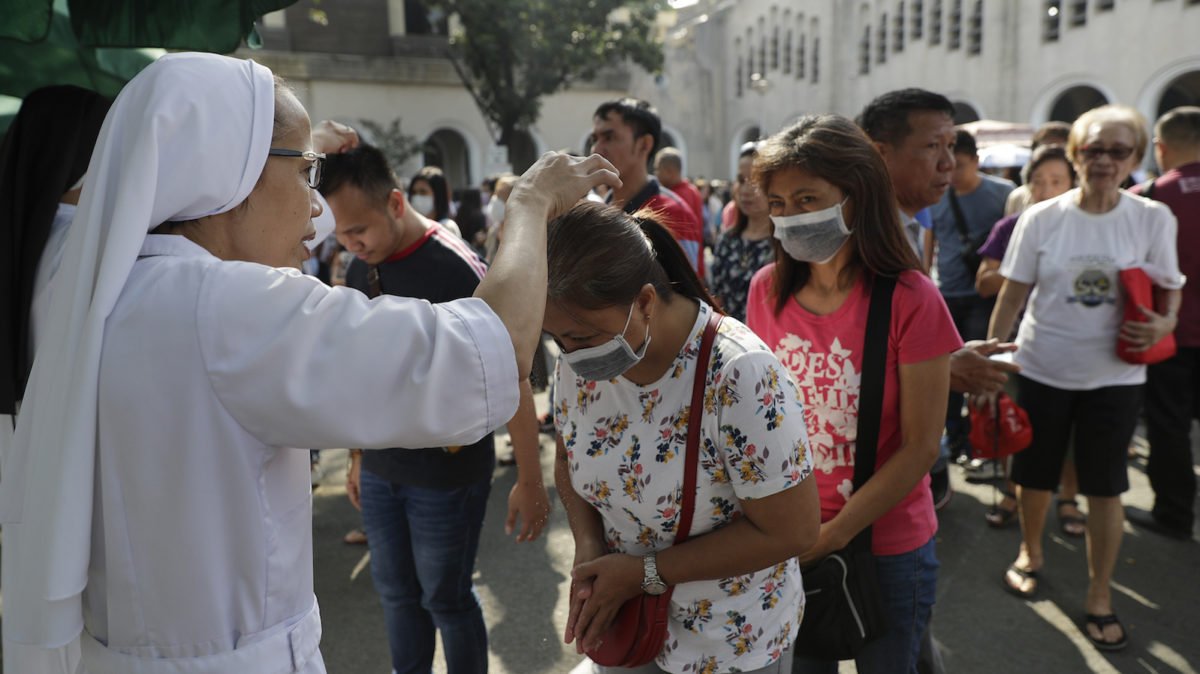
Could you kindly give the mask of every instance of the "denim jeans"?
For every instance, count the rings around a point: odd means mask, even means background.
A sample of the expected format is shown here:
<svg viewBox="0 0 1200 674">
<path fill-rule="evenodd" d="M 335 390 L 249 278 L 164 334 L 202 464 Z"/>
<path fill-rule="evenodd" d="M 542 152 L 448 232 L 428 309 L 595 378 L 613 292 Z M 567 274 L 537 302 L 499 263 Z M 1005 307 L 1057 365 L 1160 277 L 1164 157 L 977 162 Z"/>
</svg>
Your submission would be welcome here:
<svg viewBox="0 0 1200 674">
<path fill-rule="evenodd" d="M 398 485 L 365 470 L 361 474 L 361 498 L 363 522 L 368 539 L 372 579 L 383 606 L 393 668 L 397 674 L 428 674 L 432 671 L 436 632 L 440 630 L 448 674 L 475 674 L 487 672 L 488 651 L 487 636 L 482 611 L 471 580 L 490 488 L 490 479 L 449 491 Z"/>
<path fill-rule="evenodd" d="M 883 606 L 888 621 L 887 630 L 883 635 L 866 646 L 855 659 L 858 674 L 917 674 L 917 663 L 922 639 L 928 628 L 935 599 L 938 562 L 936 556 L 934 538 L 910 553 L 876 557 L 880 588 L 883 598 Z M 809 659 L 797 654 L 794 659 L 793 674 L 837 674 L 837 663 Z"/>
<path fill-rule="evenodd" d="M 966 341 L 986 338 L 990 318 L 994 304 L 994 298 L 981 298 L 977 294 L 965 297 L 944 298 L 954 323 L 962 339 Z M 946 427 L 946 442 L 942 442 L 941 453 L 933 472 L 940 470 L 947 460 L 955 458 L 949 454 L 970 451 L 967 442 L 970 427 L 969 418 L 963 415 L 964 395 L 952 391 L 949 396 L 947 407 Z"/>
</svg>

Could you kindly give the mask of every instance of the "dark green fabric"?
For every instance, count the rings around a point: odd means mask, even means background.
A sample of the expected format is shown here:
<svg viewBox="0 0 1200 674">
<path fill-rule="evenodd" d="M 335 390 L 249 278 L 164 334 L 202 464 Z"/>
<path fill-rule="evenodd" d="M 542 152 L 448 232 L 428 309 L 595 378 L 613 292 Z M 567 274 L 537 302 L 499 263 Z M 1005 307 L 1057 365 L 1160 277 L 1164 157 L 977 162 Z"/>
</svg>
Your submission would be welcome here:
<svg viewBox="0 0 1200 674">
<path fill-rule="evenodd" d="M 0 38 L 0 94 L 21 98 L 33 90 L 50 85 L 73 85 L 93 90 L 107 97 L 114 97 L 125 83 L 162 52 L 148 50 L 126 49 L 93 49 L 81 47 L 72 31 L 69 20 L 64 14 L 54 12 L 45 40 L 32 43 Z M 0 0 L 3 4 L 11 0 Z"/>
<path fill-rule="evenodd" d="M 264 14 L 287 7 L 297 0 L 64 0 L 43 0 L 0 0 L 0 40 L 9 39 L 31 42 L 45 38 L 52 28 L 52 9 L 55 5 L 68 11 L 72 28 L 80 44 L 87 47 L 159 47 L 169 49 L 231 53 L 247 38 L 253 34 L 254 22 Z"/>
</svg>

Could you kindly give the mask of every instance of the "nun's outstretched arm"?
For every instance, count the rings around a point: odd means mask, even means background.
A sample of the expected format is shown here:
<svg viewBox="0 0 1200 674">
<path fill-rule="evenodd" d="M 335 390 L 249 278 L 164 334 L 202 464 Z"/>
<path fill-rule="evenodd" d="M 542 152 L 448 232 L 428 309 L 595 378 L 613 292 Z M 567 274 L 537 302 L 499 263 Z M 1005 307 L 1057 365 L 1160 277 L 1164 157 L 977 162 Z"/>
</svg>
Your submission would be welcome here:
<svg viewBox="0 0 1200 674">
<path fill-rule="evenodd" d="M 546 227 L 548 221 L 572 207 L 594 187 L 603 183 L 615 188 L 621 185 L 616 169 L 598 154 L 587 158 L 573 157 L 562 153 L 548 152 L 520 177 L 507 200 L 504 237 L 488 273 L 475 292 L 475 296 L 485 301 L 503 322 L 511 337 L 521 379 L 528 377 L 543 322 L 547 282 Z"/>
</svg>

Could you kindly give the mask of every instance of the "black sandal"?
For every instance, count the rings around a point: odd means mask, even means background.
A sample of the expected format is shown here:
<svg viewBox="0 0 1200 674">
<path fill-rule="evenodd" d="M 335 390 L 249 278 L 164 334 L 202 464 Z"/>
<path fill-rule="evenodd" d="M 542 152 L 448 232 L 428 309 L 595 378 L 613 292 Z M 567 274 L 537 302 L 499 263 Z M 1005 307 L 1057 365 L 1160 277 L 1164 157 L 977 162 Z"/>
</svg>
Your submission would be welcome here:
<svg viewBox="0 0 1200 674">
<path fill-rule="evenodd" d="M 1057 506 L 1056 508 L 1060 522 L 1060 529 L 1064 535 L 1076 538 L 1081 538 L 1085 536 L 1086 532 L 1086 517 L 1079 515 L 1062 515 L 1062 509 L 1065 505 L 1075 508 L 1078 512 L 1078 503 L 1076 499 L 1056 499 Z"/>
<path fill-rule="evenodd" d="M 1124 649 L 1128 644 L 1127 630 L 1114 613 L 1103 615 L 1085 614 L 1084 634 L 1097 649 L 1105 651 L 1118 651 Z M 1121 630 L 1121 637 L 1118 641 L 1112 642 L 1104 640 L 1103 635 L 1104 627 L 1116 624 Z M 1096 640 L 1087 629 L 1087 625 L 1092 625 L 1097 627 L 1101 634 L 1101 638 Z"/>
<path fill-rule="evenodd" d="M 1011 593 L 1023 599 L 1031 599 L 1037 594 L 1039 573 L 1037 570 L 1030 570 L 1022 569 L 1014 563 L 1008 567 L 1003 577 L 1003 582 L 1007 590 Z M 1009 581 L 1009 573 L 1015 574 L 1021 578 L 1022 582 L 1029 580 L 1035 581 L 1032 587 L 1029 591 L 1022 591 L 1019 585 L 1015 585 Z"/>
<path fill-rule="evenodd" d="M 997 503 L 989 507 L 989 509 L 985 514 L 985 520 L 990 527 L 999 529 L 1005 527 L 1012 522 L 1016 518 L 1019 506 L 1016 503 L 1016 496 L 1013 492 L 1005 490 L 1001 492 L 1004 497 L 1014 501 L 1014 505 L 1012 509 L 1006 509 Z"/>
</svg>

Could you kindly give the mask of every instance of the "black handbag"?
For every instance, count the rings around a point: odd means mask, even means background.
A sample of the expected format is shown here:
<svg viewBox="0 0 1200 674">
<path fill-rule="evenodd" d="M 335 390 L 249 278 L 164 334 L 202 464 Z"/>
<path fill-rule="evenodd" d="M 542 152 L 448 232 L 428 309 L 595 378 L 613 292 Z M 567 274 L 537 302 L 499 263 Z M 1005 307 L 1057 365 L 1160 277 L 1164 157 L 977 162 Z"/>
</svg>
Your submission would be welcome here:
<svg viewBox="0 0 1200 674">
<path fill-rule="evenodd" d="M 827 556 L 802 572 L 806 603 L 795 650 L 796 654 L 809 658 L 828 661 L 852 659 L 870 642 L 884 633 L 887 625 L 882 604 L 875 559 L 871 549 L 872 527 L 868 526 L 845 547 Z M 876 276 L 870 300 L 865 340 L 859 402 L 853 486 L 856 493 L 874 474 L 884 391 L 888 337 L 895 277 Z"/>
</svg>

